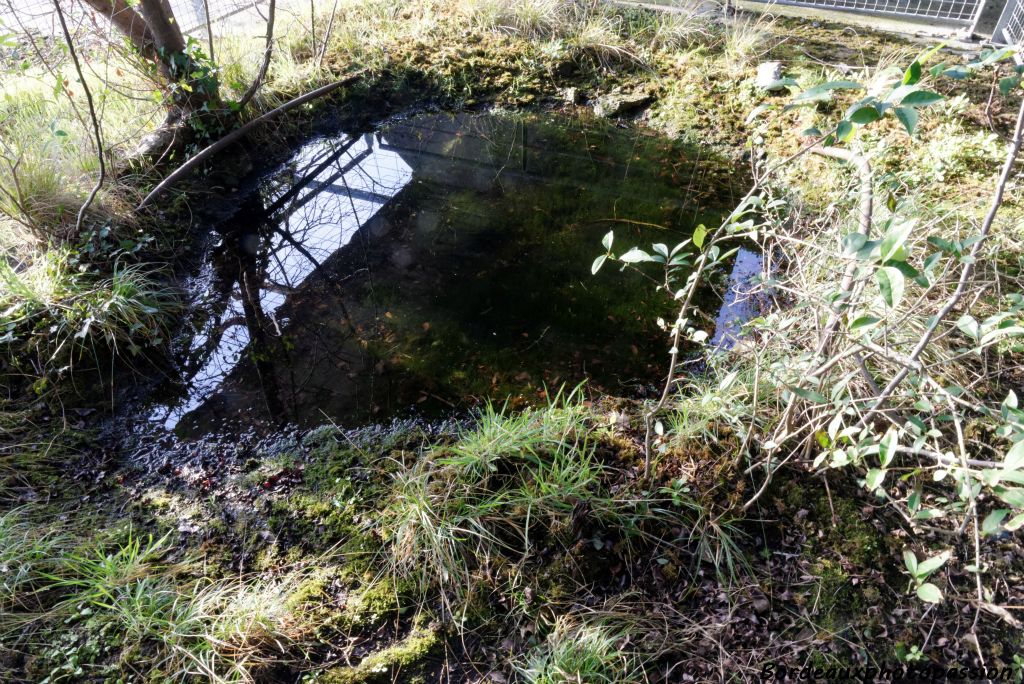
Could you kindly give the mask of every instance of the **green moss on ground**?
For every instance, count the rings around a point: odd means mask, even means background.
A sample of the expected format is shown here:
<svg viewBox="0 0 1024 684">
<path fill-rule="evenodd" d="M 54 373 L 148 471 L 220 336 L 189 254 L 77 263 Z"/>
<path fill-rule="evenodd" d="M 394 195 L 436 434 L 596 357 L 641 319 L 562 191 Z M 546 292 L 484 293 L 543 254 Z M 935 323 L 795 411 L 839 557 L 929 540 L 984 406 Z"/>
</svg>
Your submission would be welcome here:
<svg viewBox="0 0 1024 684">
<path fill-rule="evenodd" d="M 423 670 L 427 667 L 426 659 L 439 648 L 442 642 L 439 629 L 430 625 L 417 624 L 404 638 L 363 658 L 358 665 L 332 668 L 315 679 L 322 684 L 367 684 L 375 682 L 392 682 L 400 673 L 404 681 L 411 681 L 417 674 L 417 670 Z"/>
</svg>

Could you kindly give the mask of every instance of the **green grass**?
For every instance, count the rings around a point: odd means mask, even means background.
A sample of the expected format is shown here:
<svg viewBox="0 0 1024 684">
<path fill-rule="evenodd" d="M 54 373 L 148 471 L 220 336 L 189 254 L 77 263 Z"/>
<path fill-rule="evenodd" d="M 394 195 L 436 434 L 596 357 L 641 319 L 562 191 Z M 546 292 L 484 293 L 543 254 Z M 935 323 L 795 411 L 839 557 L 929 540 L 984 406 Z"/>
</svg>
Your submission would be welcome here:
<svg viewBox="0 0 1024 684">
<path fill-rule="evenodd" d="M 660 549 L 678 552 L 688 541 L 671 537 L 673 527 L 695 530 L 691 540 L 699 549 L 698 560 L 721 566 L 726 574 L 734 576 L 742 569 L 736 522 L 709 516 L 703 505 L 688 495 L 650 494 L 633 487 L 610 488 L 619 470 L 598 461 L 596 450 L 601 437 L 578 389 L 553 399 L 547 406 L 514 412 L 485 405 L 471 429 L 464 430 L 452 444 L 428 451 L 410 467 L 394 472 L 391 499 L 381 515 L 382 536 L 388 541 L 386 563 L 389 574 L 415 583 L 421 594 L 439 590 L 451 606 L 467 607 L 492 582 L 497 593 L 510 596 L 522 591 L 525 571 L 542 547 L 569 547 L 578 536 L 592 529 L 617 540 L 616 553 L 626 558 L 655 557 Z"/>
<path fill-rule="evenodd" d="M 112 352 L 136 356 L 148 347 L 162 346 L 167 339 L 170 319 L 182 306 L 176 293 L 161 281 L 162 274 L 153 267 L 142 264 L 114 264 L 109 275 L 84 267 L 78 253 L 65 249 L 52 249 L 33 262 L 14 267 L 0 260 L 0 340 L 9 349 L 12 365 L 27 364 L 30 359 L 44 375 L 77 365 L 95 367 Z"/>
<path fill-rule="evenodd" d="M 44 68 L 38 66 L 12 74 L 5 74 L 0 89 L 0 181 L 0 233 L 6 233 L 0 245 L 12 243 L 17 236 L 23 242 L 35 242 L 41 249 L 51 242 L 59 243 L 76 237 L 73 230 L 78 210 L 98 176 L 98 160 L 93 137 L 84 112 L 79 103 L 84 102 L 84 93 L 79 83 L 69 81 L 63 88 L 54 88 L 54 77 Z M 87 82 L 95 98 L 103 129 L 107 155 L 112 160 L 123 160 L 137 142 L 160 118 L 160 107 L 148 95 L 155 87 L 129 64 L 111 55 L 87 75 Z M 131 223 L 127 213 L 137 192 L 113 173 L 92 209 L 91 220 L 98 222 L 115 220 Z"/>
<path fill-rule="evenodd" d="M 58 562 L 58 551 L 66 546 L 68 538 L 60 528 L 47 525 L 39 516 L 34 516 L 30 506 L 22 506 L 0 514 L 0 567 L 5 568 L 0 578 L 0 613 L 8 614 L 17 610 L 33 612 L 39 608 L 39 599 L 35 594 L 46 582 L 46 575 L 52 572 Z"/>
<path fill-rule="evenodd" d="M 262 576 L 239 576 L 217 579 L 195 574 L 196 565 L 166 561 L 172 543 L 168 535 L 158 539 L 128 531 L 101 532 L 83 544 L 70 525 L 52 527 L 42 523 L 41 512 L 23 507 L 0 516 L 0 566 L 5 567 L 0 604 L 0 629 L 5 645 L 49 644 L 32 668 L 35 673 L 51 682 L 73 681 L 86 670 L 114 676 L 120 672 L 144 672 L 160 681 L 195 681 L 226 682 L 249 681 L 270 661 L 281 662 L 291 657 L 289 650 L 313 629 L 308 615 L 298 614 L 291 599 L 309 573 L 299 568 Z"/>
<path fill-rule="evenodd" d="M 585 412 L 579 392 L 574 392 L 555 399 L 547 406 L 514 414 L 506 408 L 498 410 L 486 405 L 473 428 L 463 432 L 452 446 L 433 450 L 409 469 L 395 472 L 392 501 L 383 512 L 383 531 L 389 542 L 391 567 L 396 575 L 417 580 L 423 589 L 437 585 L 463 600 L 472 590 L 475 571 L 502 554 L 517 560 L 529 557 L 535 544 L 562 527 L 571 527 L 574 506 L 596 495 L 603 467 L 596 463 L 586 429 Z"/>
<path fill-rule="evenodd" d="M 546 640 L 515 665 L 516 672 L 525 684 L 574 684 L 580 682 L 591 684 L 626 684 L 645 682 L 646 678 L 641 658 L 623 647 L 630 635 L 619 627 L 599 621 L 579 622 L 565 617 L 558 621 Z"/>
</svg>

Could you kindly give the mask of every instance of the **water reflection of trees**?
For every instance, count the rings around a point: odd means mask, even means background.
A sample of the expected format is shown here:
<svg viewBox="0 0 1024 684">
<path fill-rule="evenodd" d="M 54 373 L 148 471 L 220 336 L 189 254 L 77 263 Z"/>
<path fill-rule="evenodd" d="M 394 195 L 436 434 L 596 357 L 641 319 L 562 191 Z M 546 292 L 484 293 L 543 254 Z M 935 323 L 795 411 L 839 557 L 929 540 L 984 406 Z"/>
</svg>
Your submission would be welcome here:
<svg viewBox="0 0 1024 684">
<path fill-rule="evenodd" d="M 245 410 L 244 402 L 257 399 L 252 391 L 253 378 L 258 386 L 260 410 L 279 423 L 294 418 L 303 391 L 312 384 L 318 392 L 326 389 L 316 370 L 326 366 L 359 368 L 365 365 L 364 350 L 355 340 L 357 331 L 346 304 L 345 282 L 355 274 L 342 275 L 323 263 L 359 233 L 359 228 L 408 181 L 400 168 L 376 177 L 363 168 L 378 147 L 370 135 L 346 140 L 325 140 L 311 152 L 262 184 L 258 192 L 249 194 L 228 226 L 222 229 L 225 238 L 214 260 L 209 317 L 189 355 L 185 378 L 196 394 L 178 416 L 216 413 L 219 407 L 210 403 L 214 393 L 236 394 L 234 410 Z M 322 324 L 316 320 L 284 320 L 303 316 L 295 296 L 338 309 L 333 324 Z"/>
</svg>

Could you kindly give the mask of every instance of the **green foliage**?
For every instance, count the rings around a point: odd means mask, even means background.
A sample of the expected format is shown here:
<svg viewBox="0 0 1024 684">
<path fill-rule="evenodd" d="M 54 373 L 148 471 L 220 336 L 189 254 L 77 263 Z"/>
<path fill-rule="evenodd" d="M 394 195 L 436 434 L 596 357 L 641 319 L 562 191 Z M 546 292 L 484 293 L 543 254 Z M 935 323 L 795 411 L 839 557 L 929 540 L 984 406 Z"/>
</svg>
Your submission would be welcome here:
<svg viewBox="0 0 1024 684">
<path fill-rule="evenodd" d="M 0 564 L 6 569 L 0 607 L 0 630 L 7 644 L 16 644 L 26 637 L 38 638 L 40 631 L 49 644 L 32 666 L 42 682 L 78 681 L 86 671 L 101 671 L 116 679 L 128 670 L 161 681 L 193 681 L 197 676 L 211 682 L 250 681 L 252 670 L 261 667 L 266 655 L 282 648 L 310 628 L 304 617 L 294 612 L 289 599 L 305 578 L 299 571 L 276 578 L 191 579 L 188 566 L 161 562 L 170 546 L 168 536 L 158 539 L 136 535 L 132 530 L 81 543 L 68 530 L 40 527 L 24 508 L 0 516 Z M 122 664 L 111 658 L 118 653 L 129 660 Z"/>
<path fill-rule="evenodd" d="M 967 279 L 978 260 L 985 237 L 975 230 L 951 239 L 934 230 L 941 222 L 926 223 L 914 198 L 887 202 L 885 217 L 866 216 L 834 246 L 822 250 L 820 259 L 801 248 L 789 264 L 797 279 L 770 281 L 801 295 L 790 311 L 776 311 L 748 323 L 747 329 L 773 343 L 771 358 L 758 364 L 784 407 L 781 423 L 760 446 L 768 452 L 767 463 L 787 449 L 819 448 L 812 468 L 858 468 L 865 488 L 878 498 L 904 502 L 909 519 L 923 521 L 955 516 L 977 517 L 980 534 L 995 535 L 1024 525 L 1024 452 L 1016 452 L 1023 433 L 1014 394 L 998 409 L 956 381 L 965 371 L 941 365 L 1022 350 L 1024 322 L 1020 281 L 998 273 L 1004 294 L 997 300 L 982 293 L 984 288 Z M 924 67 L 937 51 L 926 51 L 904 68 L 885 67 L 871 84 L 850 80 L 831 80 L 799 91 L 781 111 L 821 106 L 820 118 L 829 117 L 837 100 L 847 103 L 839 119 L 806 131 L 820 146 L 849 148 L 832 156 L 855 161 L 858 140 L 869 142 L 893 117 L 911 138 L 910 153 L 918 146 L 924 111 L 947 100 L 932 88 L 945 88 L 938 79 L 970 75 L 1007 58 L 1009 51 L 988 52 L 962 70 Z M 765 188 L 757 185 L 737 211 L 717 230 L 698 229 L 690 240 L 673 247 L 655 246 L 653 253 L 633 248 L 618 254 L 610 233 L 591 269 L 596 273 L 608 261 L 619 261 L 625 269 L 660 263 L 657 287 L 681 303 L 677 321 L 664 326 L 672 341 L 673 365 L 680 339 L 700 343 L 707 336 L 690 322 L 704 315 L 690 306 L 690 294 L 709 269 L 720 265 L 729 252 L 714 251 L 727 239 L 766 239 L 769 250 L 807 238 L 786 229 L 780 202 L 769 202 Z M 981 441 L 988 452 L 1006 453 L 998 467 L 977 459 L 964 442 L 970 421 L 987 418 L 987 429 L 1011 443 L 1008 447 L 990 439 Z M 918 597 L 938 603 L 943 593 L 927 579 L 948 557 L 908 565 Z M 983 303 L 984 318 L 963 310 L 955 324 L 942 319 L 966 292 L 972 305 Z M 901 407 L 880 421 L 862 418 L 884 387 L 886 408 Z M 647 423 L 661 436 L 657 415 L 667 409 L 665 399 L 650 405 Z M 977 504 L 983 491 L 999 505 L 982 517 Z M 940 344 L 918 344 L 938 328 Z M 673 271 L 674 260 L 690 269 L 682 288 L 682 271 Z M 762 184 L 782 164 L 760 171 Z M 1016 76 L 1002 84 L 1006 92 L 1020 84 Z M 765 103 L 754 114 L 781 107 Z M 982 573 L 980 558 L 967 569 Z M 666 395 L 674 379 L 674 365 L 666 382 Z M 955 166 L 955 153 L 943 154 Z M 868 92 L 857 100 L 851 93 Z"/>
<path fill-rule="evenodd" d="M 54 571 L 58 560 L 58 550 L 63 548 L 69 542 L 64 533 L 58 528 L 46 526 L 32 516 L 30 507 L 19 507 L 0 514 L 0 568 L 4 568 L 0 581 L 0 612 L 9 614 L 18 609 L 31 609 L 35 607 L 34 593 L 46 584 L 46 576 Z M 4 626 L 0 619 L 0 627 Z"/>
<path fill-rule="evenodd" d="M 79 253 L 66 249 L 53 249 L 28 267 L 17 270 L 4 261 L 0 263 L 0 341 L 16 363 L 25 361 L 25 352 L 31 352 L 43 370 L 53 372 L 81 362 L 83 358 L 100 359 L 110 351 L 138 354 L 150 346 L 161 346 L 167 338 L 167 328 L 171 316 L 181 307 L 175 292 L 159 281 L 160 274 L 151 267 L 140 264 L 115 264 L 109 276 L 98 273 L 89 268 Z"/>
<path fill-rule="evenodd" d="M 771 365 L 773 376 L 784 379 L 791 392 L 790 405 L 813 404 L 813 433 L 820 448 L 812 467 L 861 468 L 864 487 L 879 498 L 903 502 L 910 520 L 932 521 L 949 516 L 978 517 L 977 502 L 984 486 L 1007 507 L 991 511 L 980 525 L 983 534 L 999 534 L 1005 520 L 1024 503 L 1012 484 L 1023 479 L 1011 447 L 1001 468 L 986 467 L 974 461 L 965 448 L 964 426 L 978 416 L 989 417 L 991 429 L 1012 440 L 1020 431 L 1015 398 L 1010 396 L 998 412 L 981 400 L 963 401 L 970 394 L 954 380 L 956 369 L 942 365 L 963 357 L 1019 348 L 1018 339 L 1024 332 L 1020 294 L 1009 292 L 1001 302 L 985 301 L 989 314 L 982 322 L 966 311 L 953 325 L 939 318 L 968 290 L 977 304 L 980 291 L 969 277 L 985 236 L 977 232 L 952 240 L 927 232 L 910 203 L 890 202 L 888 219 L 872 222 L 870 236 L 863 225 L 842 239 L 841 256 L 850 263 L 846 285 L 828 288 L 823 298 L 857 353 L 872 359 L 853 374 L 837 363 L 843 353 L 829 340 L 817 344 L 820 357 L 798 352 Z M 929 79 L 963 74 L 935 68 L 926 73 L 921 64 L 934 54 L 932 50 L 913 62 L 884 96 L 870 96 L 852 105 L 825 143 L 851 141 L 854 125 L 872 125 L 891 111 L 911 135 L 919 122 L 919 111 L 944 99 L 922 85 Z M 943 600 L 942 590 L 927 579 L 951 558 L 948 552 L 920 562 L 909 550 L 903 557 L 918 598 L 932 604 Z M 864 405 L 871 406 L 880 386 L 888 388 L 887 406 L 900 405 L 904 419 L 888 419 L 883 427 L 861 417 Z M 925 346 L 920 337 L 936 327 L 952 338 L 943 345 Z M 1004 58 L 1006 52 L 988 54 L 966 68 L 970 73 Z M 858 375 L 877 384 L 865 399 L 856 379 Z M 1020 515 L 1008 524 L 1015 529 L 1024 523 Z M 966 569 L 981 573 L 979 558 Z M 766 445 L 774 451 L 782 444 L 773 440 Z M 780 317 L 774 317 L 764 330 L 778 324 Z M 923 494 L 937 484 L 943 491 Z M 967 341 L 966 346 L 957 338 L 957 330 Z M 907 494 L 907 482 L 917 482 Z M 962 275 L 959 282 L 949 274 Z"/>
<path fill-rule="evenodd" d="M 951 554 L 946 552 L 919 562 L 916 556 L 912 551 L 906 550 L 904 554 L 904 562 L 914 584 L 917 596 L 922 600 L 931 603 L 940 603 L 943 599 L 942 592 L 936 585 L 926 580 L 949 560 Z"/>
</svg>

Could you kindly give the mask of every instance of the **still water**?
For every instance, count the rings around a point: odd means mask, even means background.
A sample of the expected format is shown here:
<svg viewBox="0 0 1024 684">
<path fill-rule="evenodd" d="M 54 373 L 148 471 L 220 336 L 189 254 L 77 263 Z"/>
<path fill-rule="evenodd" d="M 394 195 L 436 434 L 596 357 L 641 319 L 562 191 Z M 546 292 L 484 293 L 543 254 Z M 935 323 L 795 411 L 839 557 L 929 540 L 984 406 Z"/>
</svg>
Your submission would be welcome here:
<svg viewBox="0 0 1024 684">
<path fill-rule="evenodd" d="M 592 277 L 590 267 L 605 232 L 615 229 L 617 246 L 679 242 L 699 223 L 711 224 L 729 205 L 742 179 L 730 164 L 641 128 L 619 128 L 603 120 L 555 114 L 425 114 L 389 124 L 370 134 L 321 137 L 302 146 L 287 163 L 263 176 L 251 192 L 243 193 L 235 216 L 216 227 L 222 238 L 193 284 L 193 313 L 180 345 L 179 378 L 166 386 L 148 419 L 183 436 L 258 426 L 360 423 L 411 411 L 429 415 L 461 409 L 487 398 L 521 404 L 543 398 L 545 390 L 586 381 L 592 390 L 636 394 L 658 379 L 667 357 L 667 340 L 654 321 L 674 315 L 671 302 L 640 274 L 609 268 Z M 722 296 L 706 292 L 707 328 L 713 331 Z M 744 252 L 737 264 L 749 269 L 756 255 Z M 736 323 L 728 313 L 718 332 Z"/>
</svg>

